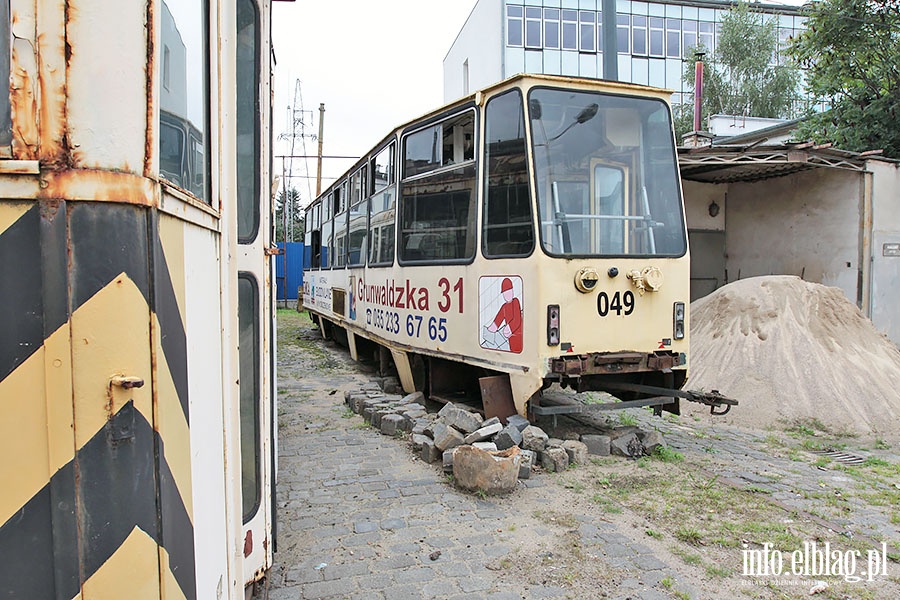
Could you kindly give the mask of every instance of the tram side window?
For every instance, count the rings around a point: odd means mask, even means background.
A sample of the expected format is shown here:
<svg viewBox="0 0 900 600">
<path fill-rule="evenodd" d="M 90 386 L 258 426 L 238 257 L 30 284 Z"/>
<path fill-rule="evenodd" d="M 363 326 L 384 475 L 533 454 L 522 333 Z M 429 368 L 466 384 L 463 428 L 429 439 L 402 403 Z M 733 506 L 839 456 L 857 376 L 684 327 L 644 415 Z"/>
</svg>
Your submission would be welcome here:
<svg viewBox="0 0 900 600">
<path fill-rule="evenodd" d="M 259 229 L 260 215 L 259 191 L 260 185 L 260 171 L 258 160 L 261 153 L 260 144 L 260 113 L 258 96 L 259 82 L 258 50 L 259 20 L 255 3 L 251 0 L 240 0 L 237 4 L 238 27 L 237 32 L 236 65 L 237 69 L 236 120 L 238 141 L 236 145 L 237 154 L 236 159 L 237 174 L 236 205 L 239 243 L 251 243 L 256 237 Z M 202 140 L 191 136 L 191 154 L 194 158 L 193 177 L 190 191 L 202 196 L 203 179 L 197 175 L 202 173 L 203 156 Z"/>
<path fill-rule="evenodd" d="M 207 3 L 168 2 L 163 2 L 161 22 L 161 51 L 163 72 L 161 76 L 166 85 L 160 87 L 160 124 L 159 129 L 160 177 L 181 188 L 206 202 L 212 202 L 209 187 L 209 140 L 206 134 L 208 121 L 208 103 L 207 99 L 209 54 L 206 42 L 208 15 Z"/>
<path fill-rule="evenodd" d="M 403 143 L 404 178 L 401 184 L 399 257 L 402 262 L 460 262 L 473 259 L 475 250 L 475 187 L 474 134 L 475 110 L 469 109 L 448 119 L 405 136 Z"/>
<path fill-rule="evenodd" d="M 330 249 L 331 253 L 331 267 L 341 267 L 347 264 L 347 253 L 348 245 L 347 234 L 348 222 L 347 199 L 347 183 L 345 180 L 334 192 L 335 211 L 334 226 L 333 244 Z"/>
<path fill-rule="evenodd" d="M 483 251 L 486 257 L 517 256 L 527 256 L 533 251 L 535 243 L 528 176 L 522 95 L 517 89 L 489 100 L 486 111 L 486 156 L 487 176 L 484 212 Z"/>
<path fill-rule="evenodd" d="M 321 225 L 320 221 L 321 213 L 321 203 L 316 203 L 307 209 L 305 222 L 306 228 L 304 239 L 304 268 L 311 269 L 318 269 L 321 265 Z"/>
<path fill-rule="evenodd" d="M 368 202 L 370 219 L 369 224 L 369 266 L 375 266 L 391 265 L 394 259 L 396 186 L 394 184 L 395 144 L 391 143 L 377 154 L 372 162 L 373 194 Z"/>
<path fill-rule="evenodd" d="M 334 244 L 333 235 L 333 226 L 334 222 L 333 217 L 333 193 L 330 193 L 323 203 L 322 226 L 321 238 L 322 242 L 321 255 L 321 268 L 327 268 L 332 266 L 332 254 L 331 250 Z"/>
<path fill-rule="evenodd" d="M 351 177 L 351 205 L 348 220 L 348 232 L 347 265 L 352 266 L 358 266 L 365 263 L 367 237 L 368 229 L 366 219 L 367 215 L 366 210 L 367 206 L 362 200 L 362 191 L 366 188 L 367 168 L 364 166 Z"/>
</svg>

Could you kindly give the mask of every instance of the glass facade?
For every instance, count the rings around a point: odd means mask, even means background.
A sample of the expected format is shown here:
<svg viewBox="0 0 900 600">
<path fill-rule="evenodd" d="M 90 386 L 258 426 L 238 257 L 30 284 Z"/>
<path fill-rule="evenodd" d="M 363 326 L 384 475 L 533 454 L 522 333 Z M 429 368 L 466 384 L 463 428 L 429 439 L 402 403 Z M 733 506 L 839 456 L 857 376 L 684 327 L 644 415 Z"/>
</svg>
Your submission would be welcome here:
<svg viewBox="0 0 900 600">
<path fill-rule="evenodd" d="M 692 89 L 686 89 L 683 79 L 683 55 L 699 44 L 714 52 L 722 16 L 730 8 L 728 3 L 707 2 L 709 7 L 676 3 L 641 2 L 629 0 L 618 0 L 616 4 L 616 38 L 619 80 L 671 89 L 675 91 L 672 101 L 676 104 L 691 101 Z M 506 77 L 518 72 L 533 72 L 602 78 L 602 21 L 601 0 L 509 0 L 506 4 Z M 790 7 L 784 7 L 785 14 L 772 14 L 769 18 L 776 19 L 781 48 L 785 47 L 791 37 L 804 27 L 805 18 Z M 783 62 L 784 56 L 773 56 L 773 65 Z"/>
</svg>

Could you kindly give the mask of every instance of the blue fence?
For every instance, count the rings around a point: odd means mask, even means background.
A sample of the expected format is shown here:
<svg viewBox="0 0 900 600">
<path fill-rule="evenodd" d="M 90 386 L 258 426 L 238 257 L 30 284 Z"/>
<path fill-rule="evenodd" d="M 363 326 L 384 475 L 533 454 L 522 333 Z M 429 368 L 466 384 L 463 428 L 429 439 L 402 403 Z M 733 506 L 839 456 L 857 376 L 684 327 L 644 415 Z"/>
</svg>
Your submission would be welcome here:
<svg viewBox="0 0 900 600">
<path fill-rule="evenodd" d="M 278 242 L 277 247 L 284 250 L 284 254 L 278 255 L 274 257 L 276 268 L 276 300 L 298 300 L 298 290 L 303 284 L 303 268 L 304 244 L 300 242 Z"/>
</svg>

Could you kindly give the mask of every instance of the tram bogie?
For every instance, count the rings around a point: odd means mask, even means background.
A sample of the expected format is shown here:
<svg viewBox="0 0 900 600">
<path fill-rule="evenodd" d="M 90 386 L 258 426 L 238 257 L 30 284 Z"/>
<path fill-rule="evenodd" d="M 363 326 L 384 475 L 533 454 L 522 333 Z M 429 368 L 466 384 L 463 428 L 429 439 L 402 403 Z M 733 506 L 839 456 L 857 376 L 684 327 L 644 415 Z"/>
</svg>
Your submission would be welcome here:
<svg viewBox="0 0 900 600">
<path fill-rule="evenodd" d="M 422 390 L 441 400 L 459 393 L 479 395 L 477 380 L 500 377 L 513 410 L 523 415 L 539 403 L 541 390 L 554 383 L 581 391 L 602 389 L 625 400 L 644 396 L 634 385 L 679 389 L 686 381 L 688 349 L 689 257 L 680 182 L 667 92 L 643 86 L 555 76 L 518 75 L 397 128 L 307 208 L 306 243 L 314 247 L 304 275 L 303 306 L 318 318 L 345 332 L 351 349 L 361 337 L 389 349 L 405 391 Z M 677 413 L 678 399 L 669 397 L 656 404 Z"/>
</svg>

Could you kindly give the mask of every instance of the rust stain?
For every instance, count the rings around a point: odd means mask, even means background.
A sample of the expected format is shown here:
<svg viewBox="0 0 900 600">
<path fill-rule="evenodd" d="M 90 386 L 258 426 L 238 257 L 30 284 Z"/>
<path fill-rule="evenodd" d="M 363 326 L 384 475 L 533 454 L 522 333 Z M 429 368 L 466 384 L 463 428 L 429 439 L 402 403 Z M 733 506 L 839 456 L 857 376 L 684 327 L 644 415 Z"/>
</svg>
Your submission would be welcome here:
<svg viewBox="0 0 900 600">
<path fill-rule="evenodd" d="M 70 73 L 70 61 L 73 53 L 73 49 L 68 39 L 68 27 L 73 15 L 73 9 L 68 1 L 62 1 L 62 11 L 61 32 L 58 38 L 42 35 L 38 36 L 38 48 L 49 57 L 46 61 L 39 58 L 40 67 L 38 77 L 38 82 L 42 98 L 41 107 L 40 155 L 43 168 L 53 170 L 71 169 L 77 165 L 77 158 L 74 154 L 67 123 L 66 100 L 68 94 L 67 85 Z M 55 62 L 56 57 L 64 58 L 64 68 Z"/>
<path fill-rule="evenodd" d="M 10 76 L 9 88 L 14 154 L 17 158 L 24 160 L 35 160 L 37 156 L 38 127 L 37 118 L 37 102 L 35 97 L 32 76 L 22 64 L 18 48 L 19 44 L 14 44 L 11 55 Z"/>
<path fill-rule="evenodd" d="M 64 170 L 50 170 L 43 173 L 41 184 L 41 197 L 48 199 L 112 201 L 147 206 L 155 206 L 154 193 L 150 180 L 136 174 L 94 169 L 66 169 Z"/>
<path fill-rule="evenodd" d="M 147 5 L 145 28 L 147 53 L 145 71 L 146 120 L 145 145 L 143 172 L 146 177 L 152 176 L 151 170 L 154 151 L 153 141 L 154 137 L 154 125 L 153 80 L 156 66 L 155 55 L 156 50 L 154 42 L 155 38 L 153 2 L 148 0 Z"/>
<path fill-rule="evenodd" d="M 41 220 L 52 222 L 56 217 L 59 211 L 61 205 L 61 201 L 57 199 L 50 199 L 40 203 Z"/>
<path fill-rule="evenodd" d="M 248 530 L 245 537 L 243 549 L 243 554 L 245 558 L 249 557 L 252 552 L 253 548 L 253 541 L 252 530 Z"/>
</svg>

